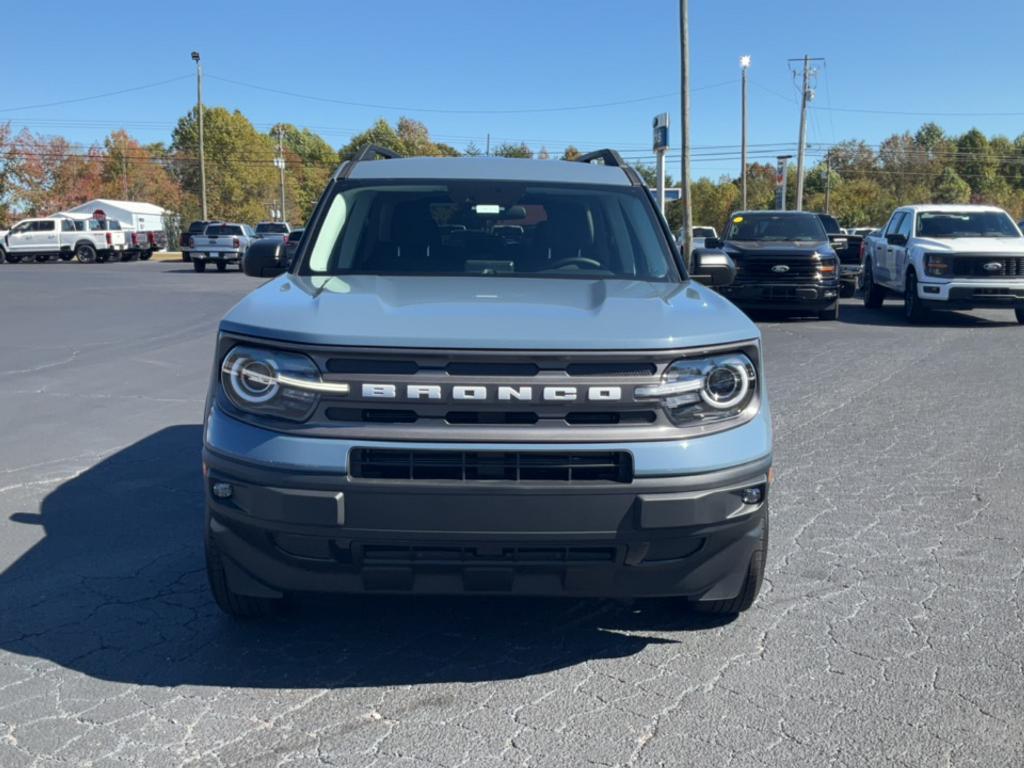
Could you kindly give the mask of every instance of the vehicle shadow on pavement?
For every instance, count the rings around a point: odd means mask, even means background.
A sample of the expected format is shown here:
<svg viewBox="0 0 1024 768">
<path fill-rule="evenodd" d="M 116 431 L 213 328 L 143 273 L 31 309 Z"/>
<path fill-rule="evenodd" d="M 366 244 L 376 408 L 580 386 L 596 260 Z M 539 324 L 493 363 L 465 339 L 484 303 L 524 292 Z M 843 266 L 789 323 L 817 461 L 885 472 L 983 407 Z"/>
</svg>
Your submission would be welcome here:
<svg viewBox="0 0 1024 768">
<path fill-rule="evenodd" d="M 219 613 L 208 594 L 201 546 L 203 525 L 199 424 L 164 428 L 66 481 L 46 496 L 38 512 L 19 510 L 9 517 L 13 524 L 42 526 L 46 535 L 0 576 L 0 648 L 20 656 L 43 659 L 99 679 L 158 686 L 193 685 L 305 688 L 368 686 L 522 678 L 596 659 L 628 657 L 653 644 L 674 643 L 672 633 L 713 629 L 729 620 L 689 613 L 673 601 L 648 601 L 631 606 L 607 601 L 405 597 L 303 598 L 286 615 L 270 621 L 236 624 Z"/>
<path fill-rule="evenodd" d="M 904 315 L 902 301 L 894 300 L 877 309 L 869 309 L 860 304 L 844 304 L 841 308 L 839 322 L 855 325 L 896 326 L 910 326 Z M 925 322 L 921 323 L 920 327 L 966 328 L 971 327 L 997 327 L 1018 324 L 1011 310 L 999 310 L 997 315 L 982 316 L 964 311 L 932 311 Z"/>
</svg>

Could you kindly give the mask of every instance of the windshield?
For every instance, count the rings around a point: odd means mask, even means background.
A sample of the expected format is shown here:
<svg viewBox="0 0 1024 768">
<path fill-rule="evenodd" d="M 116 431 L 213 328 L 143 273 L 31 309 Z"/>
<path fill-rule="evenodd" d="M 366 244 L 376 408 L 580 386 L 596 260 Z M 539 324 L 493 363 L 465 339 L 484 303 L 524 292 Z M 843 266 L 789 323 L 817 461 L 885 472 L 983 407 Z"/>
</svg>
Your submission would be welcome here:
<svg viewBox="0 0 1024 768">
<path fill-rule="evenodd" d="M 217 236 L 224 236 L 228 235 L 239 236 L 243 234 L 241 226 L 235 225 L 212 225 L 207 228 L 205 235 L 214 237 Z"/>
<path fill-rule="evenodd" d="M 917 215 L 916 234 L 920 237 L 945 238 L 980 237 L 1021 237 L 1010 216 L 1001 211 L 944 211 L 942 212 L 922 212 Z"/>
<path fill-rule="evenodd" d="M 731 218 L 726 240 L 741 241 L 825 241 L 827 237 L 823 227 L 817 216 L 813 214 L 784 214 L 767 212 L 738 214 Z"/>
<path fill-rule="evenodd" d="M 715 238 L 715 230 L 711 227 L 693 227 L 693 237 L 698 238 Z"/>
<path fill-rule="evenodd" d="M 613 278 L 660 281 L 678 279 L 671 251 L 644 191 L 640 187 L 565 186 L 496 181 L 449 180 L 348 186 L 334 196 L 300 271 L 315 274 L 483 275 L 509 277 Z"/>
<path fill-rule="evenodd" d="M 288 228 L 286 224 L 282 223 L 275 223 L 271 222 L 269 223 L 259 223 L 256 227 L 256 232 L 261 234 L 266 233 L 279 233 L 288 234 Z"/>
</svg>

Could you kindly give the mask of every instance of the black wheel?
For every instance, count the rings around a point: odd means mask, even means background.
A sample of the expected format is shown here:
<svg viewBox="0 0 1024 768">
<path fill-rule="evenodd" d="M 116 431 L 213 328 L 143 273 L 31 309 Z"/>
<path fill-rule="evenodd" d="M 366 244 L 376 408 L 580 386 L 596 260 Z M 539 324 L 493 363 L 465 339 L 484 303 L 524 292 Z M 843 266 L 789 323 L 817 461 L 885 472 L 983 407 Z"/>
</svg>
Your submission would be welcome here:
<svg viewBox="0 0 1024 768">
<path fill-rule="evenodd" d="M 1024 324 L 1024 307 L 1016 307 L 1014 311 L 1017 319 L 1018 323 Z"/>
<path fill-rule="evenodd" d="M 151 257 L 153 253 L 153 250 L 147 250 L 139 253 L 139 260 L 144 261 L 148 261 Z"/>
<path fill-rule="evenodd" d="M 3 250 L 5 249 L 0 248 L 0 263 L 12 263 L 9 258 L 8 254 Z"/>
<path fill-rule="evenodd" d="M 207 575 L 212 594 L 219 608 L 233 618 L 242 619 L 262 618 L 272 615 L 281 609 L 284 600 L 277 598 L 256 597 L 239 594 L 231 590 L 224 564 L 223 556 L 209 532 L 205 541 L 205 554 Z"/>
<path fill-rule="evenodd" d="M 91 263 L 99 260 L 96 252 L 92 245 L 84 243 L 77 246 L 75 250 L 75 258 L 81 263 Z"/>
<path fill-rule="evenodd" d="M 21 261 L 21 255 L 14 253 L 4 253 L 4 259 L 7 263 L 16 264 Z"/>
<path fill-rule="evenodd" d="M 742 588 L 739 594 L 734 598 L 726 600 L 706 601 L 695 601 L 689 604 L 698 612 L 713 614 L 736 614 L 745 611 L 751 607 L 760 591 L 764 578 L 769 538 L 769 509 L 766 501 L 763 513 L 763 519 L 762 536 L 757 549 L 753 552 Z"/>
<path fill-rule="evenodd" d="M 846 281 L 840 282 L 840 289 L 839 294 L 841 298 L 849 298 L 854 296 L 856 290 L 856 286 L 854 282 Z"/>
<path fill-rule="evenodd" d="M 918 296 L 916 273 L 912 270 L 907 273 L 905 282 L 904 299 L 904 315 L 907 321 L 911 323 L 920 323 L 925 321 L 929 315 L 929 311 Z"/>
<path fill-rule="evenodd" d="M 873 280 L 873 272 L 872 265 L 870 260 L 865 260 L 862 277 L 863 297 L 863 303 L 866 308 L 876 309 L 881 307 L 884 301 L 886 290 L 876 284 Z"/>
<path fill-rule="evenodd" d="M 840 307 L 838 300 L 832 307 L 821 311 L 818 314 L 818 320 L 834 321 L 838 321 L 839 317 Z"/>
<path fill-rule="evenodd" d="M 182 258 L 183 262 L 190 262 L 191 260 L 191 253 L 183 250 L 182 254 Z"/>
<path fill-rule="evenodd" d="M 197 260 L 192 262 L 193 267 L 195 272 L 200 273 L 205 272 L 206 266 L 206 262 Z"/>
<path fill-rule="evenodd" d="M 36 263 L 43 263 L 48 262 L 49 258 L 47 254 L 37 254 L 33 257 Z"/>
<path fill-rule="evenodd" d="M 136 256 L 136 252 L 126 252 L 121 253 L 120 261 L 125 262 L 135 261 Z"/>
<path fill-rule="evenodd" d="M 225 272 L 227 268 L 227 263 L 223 261 L 216 262 L 217 272 Z"/>
</svg>

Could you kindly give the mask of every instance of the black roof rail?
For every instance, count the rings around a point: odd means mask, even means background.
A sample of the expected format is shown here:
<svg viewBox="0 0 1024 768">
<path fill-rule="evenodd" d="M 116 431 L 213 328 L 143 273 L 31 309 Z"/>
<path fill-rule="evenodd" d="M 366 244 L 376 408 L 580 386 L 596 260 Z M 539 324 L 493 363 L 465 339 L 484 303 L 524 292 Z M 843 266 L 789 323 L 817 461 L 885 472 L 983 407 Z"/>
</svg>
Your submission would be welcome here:
<svg viewBox="0 0 1024 768">
<path fill-rule="evenodd" d="M 402 155 L 391 149 L 374 144 L 370 144 L 362 147 L 356 151 L 352 158 L 346 161 L 339 166 L 334 175 L 335 180 L 345 178 L 349 175 L 354 164 L 362 161 L 371 160 L 379 158 L 384 159 L 397 159 L 402 157 Z"/>
<path fill-rule="evenodd" d="M 575 159 L 576 162 L 591 163 L 598 160 L 607 166 L 622 168 L 633 186 L 643 186 L 643 180 L 632 166 L 626 163 L 617 151 L 609 148 L 604 148 L 581 155 Z"/>
</svg>

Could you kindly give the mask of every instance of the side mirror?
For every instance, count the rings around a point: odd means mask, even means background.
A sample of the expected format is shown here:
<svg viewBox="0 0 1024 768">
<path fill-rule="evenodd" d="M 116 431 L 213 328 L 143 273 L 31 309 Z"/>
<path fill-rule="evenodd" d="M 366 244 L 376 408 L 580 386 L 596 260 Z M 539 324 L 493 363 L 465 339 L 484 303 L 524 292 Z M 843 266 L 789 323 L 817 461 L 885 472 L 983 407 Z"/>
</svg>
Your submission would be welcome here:
<svg viewBox="0 0 1024 768">
<path fill-rule="evenodd" d="M 694 252 L 692 278 L 705 285 L 713 287 L 718 287 L 730 285 L 734 281 L 736 273 L 735 263 L 729 255 L 720 251 L 716 252 L 700 249 Z"/>
<path fill-rule="evenodd" d="M 288 268 L 288 260 L 283 242 L 277 238 L 262 238 L 253 242 L 242 257 L 242 264 L 245 275 L 263 278 L 274 277 L 283 273 Z"/>
<path fill-rule="evenodd" d="M 709 249 L 718 249 L 723 246 L 723 242 L 721 239 L 713 237 L 709 237 L 704 239 L 704 248 Z"/>
<path fill-rule="evenodd" d="M 907 239 L 905 235 L 896 233 L 890 233 L 885 236 L 885 238 L 890 245 L 899 246 L 905 246 L 907 242 Z"/>
</svg>

